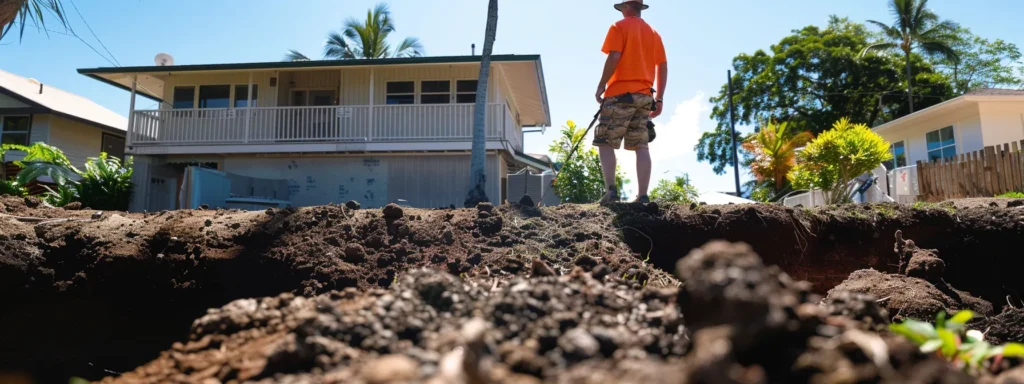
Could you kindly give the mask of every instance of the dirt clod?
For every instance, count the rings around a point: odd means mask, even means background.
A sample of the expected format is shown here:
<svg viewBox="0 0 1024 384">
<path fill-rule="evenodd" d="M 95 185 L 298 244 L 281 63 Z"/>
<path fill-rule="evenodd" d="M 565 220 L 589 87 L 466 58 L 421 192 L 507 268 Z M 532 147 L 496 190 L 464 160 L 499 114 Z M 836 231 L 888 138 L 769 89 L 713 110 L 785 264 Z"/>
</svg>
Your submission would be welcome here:
<svg viewBox="0 0 1024 384">
<path fill-rule="evenodd" d="M 351 200 L 345 203 L 345 207 L 350 210 L 356 211 L 361 209 L 361 204 L 355 200 Z"/>
</svg>

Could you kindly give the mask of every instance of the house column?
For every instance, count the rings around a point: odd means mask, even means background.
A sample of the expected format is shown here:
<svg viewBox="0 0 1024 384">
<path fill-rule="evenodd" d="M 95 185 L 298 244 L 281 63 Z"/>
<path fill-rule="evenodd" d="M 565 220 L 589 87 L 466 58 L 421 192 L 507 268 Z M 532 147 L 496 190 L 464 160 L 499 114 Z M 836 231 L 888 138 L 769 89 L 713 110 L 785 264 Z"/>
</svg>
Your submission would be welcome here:
<svg viewBox="0 0 1024 384">
<path fill-rule="evenodd" d="M 135 129 L 135 111 L 137 88 L 137 81 L 138 75 L 134 75 L 131 77 L 132 83 L 131 87 L 130 106 L 130 110 L 129 114 L 127 131 L 126 140 L 126 146 L 130 147 L 133 143 L 133 137 Z"/>
<path fill-rule="evenodd" d="M 371 66 L 370 73 L 369 96 L 369 107 L 370 119 L 369 140 L 372 141 L 375 136 L 376 130 L 374 105 L 375 103 L 375 70 Z"/>
<path fill-rule="evenodd" d="M 253 79 L 254 77 L 253 72 L 249 72 L 247 101 L 246 106 L 246 113 L 245 130 L 243 139 L 243 143 L 248 143 L 250 135 L 251 123 L 251 119 L 253 111 L 252 109 L 253 95 Z"/>
</svg>

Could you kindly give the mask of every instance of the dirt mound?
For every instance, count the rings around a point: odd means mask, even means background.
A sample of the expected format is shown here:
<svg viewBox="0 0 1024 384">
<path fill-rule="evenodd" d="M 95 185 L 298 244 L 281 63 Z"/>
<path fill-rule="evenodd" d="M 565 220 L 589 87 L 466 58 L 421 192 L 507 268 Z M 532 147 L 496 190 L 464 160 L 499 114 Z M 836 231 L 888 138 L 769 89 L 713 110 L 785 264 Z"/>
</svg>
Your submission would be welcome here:
<svg viewBox="0 0 1024 384">
<path fill-rule="evenodd" d="M 436 270 L 415 270 L 402 275 L 392 288 L 361 293 L 354 289 L 308 298 L 286 294 L 271 298 L 238 300 L 195 321 L 188 342 L 179 343 L 152 362 L 124 375 L 104 379 L 104 383 L 239 381 L 384 383 L 389 382 L 461 383 L 606 383 L 700 383 L 823 382 L 850 381 L 875 382 L 971 382 L 968 378 L 937 359 L 920 354 L 915 347 L 863 331 L 863 323 L 828 314 L 805 283 L 792 281 L 776 268 L 766 267 L 746 246 L 718 243 L 709 245 L 680 263 L 681 288 L 652 288 L 610 275 L 601 280 L 579 268 L 566 275 L 507 280 L 478 277 L 463 279 Z M 694 324 L 692 329 L 685 328 L 683 319 Z"/>
<path fill-rule="evenodd" d="M 1010 342 L 1024 343 L 1024 309 L 1014 308 L 1009 308 L 998 315 L 990 317 L 979 319 L 969 325 L 971 328 L 981 330 L 985 335 L 986 339 L 992 343 L 997 345 Z"/>
</svg>

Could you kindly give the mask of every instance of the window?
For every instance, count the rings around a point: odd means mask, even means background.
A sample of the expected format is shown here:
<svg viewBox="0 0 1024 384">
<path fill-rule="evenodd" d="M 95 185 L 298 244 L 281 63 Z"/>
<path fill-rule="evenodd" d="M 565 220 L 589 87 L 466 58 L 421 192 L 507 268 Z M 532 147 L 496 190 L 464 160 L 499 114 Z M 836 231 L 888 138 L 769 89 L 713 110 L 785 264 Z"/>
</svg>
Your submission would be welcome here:
<svg viewBox="0 0 1024 384">
<path fill-rule="evenodd" d="M 950 158 L 956 156 L 955 140 L 953 127 L 949 126 L 926 134 L 928 157 L 929 161 L 933 161 Z"/>
<path fill-rule="evenodd" d="M 476 93 L 478 85 L 478 80 L 458 80 L 456 88 L 456 103 L 476 103 Z"/>
<path fill-rule="evenodd" d="M 451 81 L 421 81 L 421 87 L 420 104 L 449 104 L 451 101 Z"/>
<path fill-rule="evenodd" d="M 0 144 L 4 144 L 29 145 L 29 132 L 31 124 L 31 116 L 7 116 L 0 119 Z"/>
<path fill-rule="evenodd" d="M 330 106 L 338 104 L 336 98 L 337 94 L 335 90 L 297 90 L 292 92 L 292 102 L 291 106 Z"/>
<path fill-rule="evenodd" d="M 230 105 L 230 94 L 231 86 L 227 85 L 204 85 L 199 87 L 198 108 L 228 108 Z"/>
<path fill-rule="evenodd" d="M 194 107 L 195 91 L 195 87 L 191 86 L 186 87 L 175 87 L 173 95 L 173 109 L 191 109 Z"/>
<path fill-rule="evenodd" d="M 412 81 L 406 81 L 404 82 L 388 82 L 386 86 L 386 104 L 415 104 L 415 83 Z"/>
<path fill-rule="evenodd" d="M 234 108 L 243 108 L 248 107 L 247 103 L 248 99 L 248 84 L 243 85 L 235 85 L 235 97 Z M 252 89 L 252 107 L 258 107 L 258 85 L 253 84 Z"/>
<path fill-rule="evenodd" d="M 907 167 L 907 162 L 905 145 L 904 141 L 894 142 L 890 147 L 890 151 L 893 155 L 893 159 L 888 161 L 884 164 L 887 170 L 891 170 L 896 168 Z"/>
<path fill-rule="evenodd" d="M 102 135 L 101 152 L 107 153 L 108 157 L 115 157 L 123 161 L 125 153 L 125 138 L 105 133 Z"/>
</svg>

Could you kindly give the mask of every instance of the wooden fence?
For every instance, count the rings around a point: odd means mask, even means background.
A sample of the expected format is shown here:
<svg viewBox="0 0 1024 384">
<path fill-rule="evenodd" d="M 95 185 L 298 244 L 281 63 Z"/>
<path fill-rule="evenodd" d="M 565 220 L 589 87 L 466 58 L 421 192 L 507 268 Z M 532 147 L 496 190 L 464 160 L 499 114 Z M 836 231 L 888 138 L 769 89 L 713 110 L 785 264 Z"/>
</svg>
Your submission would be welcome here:
<svg viewBox="0 0 1024 384">
<path fill-rule="evenodd" d="M 920 199 L 926 201 L 935 201 L 956 198 L 981 197 L 991 197 L 1009 192 L 1024 192 L 1024 155 L 1021 151 L 1024 147 L 1024 141 L 1009 143 L 1000 146 L 990 146 L 981 151 L 961 154 L 948 159 L 927 163 L 917 162 Z"/>
</svg>

